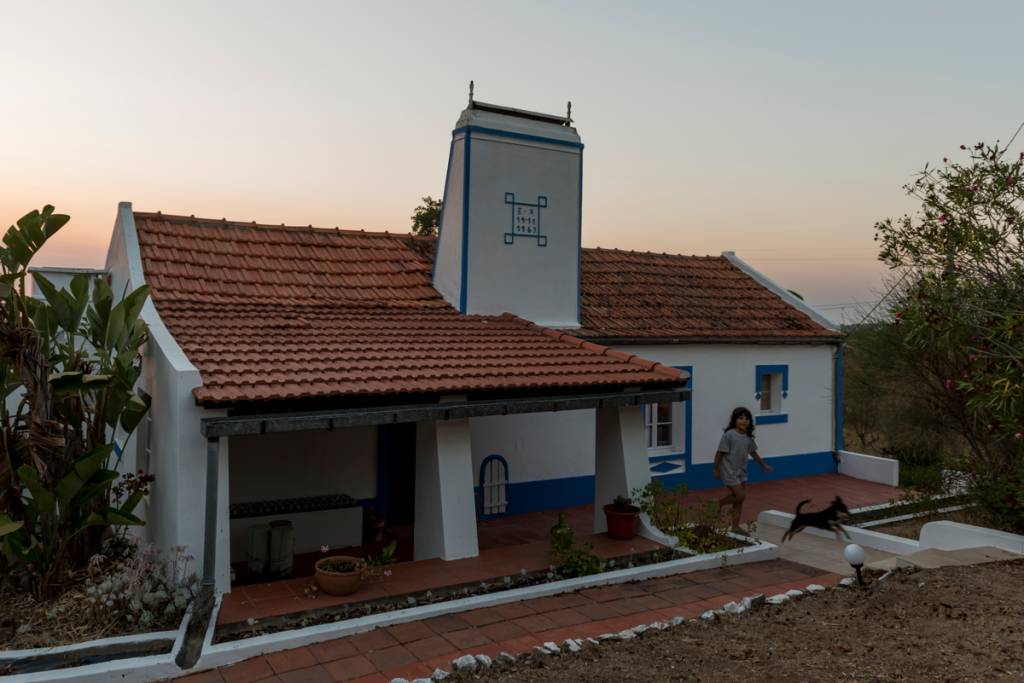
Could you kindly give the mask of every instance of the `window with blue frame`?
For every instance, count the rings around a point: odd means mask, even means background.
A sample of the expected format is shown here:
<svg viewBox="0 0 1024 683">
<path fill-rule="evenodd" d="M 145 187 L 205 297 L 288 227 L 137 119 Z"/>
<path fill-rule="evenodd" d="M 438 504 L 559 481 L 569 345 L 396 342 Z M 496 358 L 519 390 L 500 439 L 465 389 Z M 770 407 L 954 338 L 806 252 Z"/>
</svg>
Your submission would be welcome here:
<svg viewBox="0 0 1024 683">
<path fill-rule="evenodd" d="M 788 414 L 785 409 L 785 401 L 788 397 L 789 388 L 788 365 L 778 364 L 756 366 L 755 399 L 759 402 L 755 417 L 755 424 L 767 424 L 784 423 L 788 421 Z"/>
</svg>

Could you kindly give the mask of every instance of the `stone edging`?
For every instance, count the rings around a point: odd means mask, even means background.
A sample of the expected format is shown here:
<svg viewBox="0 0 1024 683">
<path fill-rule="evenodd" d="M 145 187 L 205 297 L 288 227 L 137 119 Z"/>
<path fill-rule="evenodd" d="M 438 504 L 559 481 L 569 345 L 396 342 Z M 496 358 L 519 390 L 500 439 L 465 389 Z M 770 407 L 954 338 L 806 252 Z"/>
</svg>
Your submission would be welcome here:
<svg viewBox="0 0 1024 683">
<path fill-rule="evenodd" d="M 743 598 L 740 602 L 730 602 L 717 610 L 707 610 L 698 618 L 688 620 L 680 616 L 676 616 L 666 622 L 658 621 L 637 626 L 614 633 L 601 634 L 595 638 L 567 639 L 560 646 L 552 641 L 534 647 L 530 653 L 518 655 L 502 651 L 498 656 L 497 661 L 500 665 L 513 666 L 524 656 L 544 658 L 565 653 L 574 654 L 587 647 L 597 647 L 607 641 L 623 641 L 635 639 L 648 631 L 661 631 L 703 621 L 712 621 L 726 615 L 737 615 L 769 605 L 780 605 L 793 599 L 830 590 L 819 584 L 809 584 L 804 590 L 794 589 L 768 597 L 763 594 L 757 594 Z M 495 662 L 490 656 L 483 654 L 467 654 L 451 660 L 452 671 L 471 673 L 490 668 Z M 432 683 L 446 678 L 451 674 L 446 669 L 436 668 L 430 678 L 416 678 L 411 681 L 403 678 L 393 678 L 389 683 Z M 846 588 L 856 584 L 856 580 L 850 576 L 841 580 L 833 589 Z M 880 577 L 879 582 L 889 577 L 890 572 Z"/>
</svg>

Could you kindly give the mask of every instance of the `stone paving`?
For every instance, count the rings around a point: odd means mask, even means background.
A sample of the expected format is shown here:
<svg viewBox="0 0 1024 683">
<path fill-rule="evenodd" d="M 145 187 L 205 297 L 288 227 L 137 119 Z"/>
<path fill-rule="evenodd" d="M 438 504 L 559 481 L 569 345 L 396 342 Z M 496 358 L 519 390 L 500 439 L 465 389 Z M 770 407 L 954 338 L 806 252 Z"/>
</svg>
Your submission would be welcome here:
<svg viewBox="0 0 1024 683">
<path fill-rule="evenodd" d="M 512 603 L 392 626 L 304 647 L 263 655 L 223 668 L 192 674 L 178 680 L 190 683 L 246 683 L 253 682 L 312 683 L 355 680 L 361 683 L 386 683 L 396 677 L 411 679 L 428 676 L 437 666 L 451 671 L 451 660 L 463 654 L 486 654 L 494 657 L 502 651 L 520 654 L 548 641 L 561 642 L 568 638 L 585 638 L 679 616 L 689 618 L 759 592 L 768 595 L 813 584 L 834 585 L 842 576 L 785 560 L 773 561 L 688 573 L 625 584 L 618 584 Z"/>
</svg>

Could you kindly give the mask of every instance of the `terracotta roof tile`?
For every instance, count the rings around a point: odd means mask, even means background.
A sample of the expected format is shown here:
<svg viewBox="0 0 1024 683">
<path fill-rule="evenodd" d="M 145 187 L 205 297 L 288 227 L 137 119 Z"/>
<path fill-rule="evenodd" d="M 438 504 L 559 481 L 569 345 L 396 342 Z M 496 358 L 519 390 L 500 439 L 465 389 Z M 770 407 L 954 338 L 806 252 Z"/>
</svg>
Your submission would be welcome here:
<svg viewBox="0 0 1024 683">
<path fill-rule="evenodd" d="M 513 316 L 461 316 L 431 287 L 429 245 L 416 238 L 389 234 L 260 225 L 136 212 L 135 217 L 145 275 L 161 318 L 201 374 L 203 385 L 194 391 L 198 403 L 210 405 L 281 399 L 536 389 L 555 391 L 589 388 L 613 390 L 629 385 L 680 385 L 679 371 L 629 357 L 565 333 L 546 329 Z"/>
<path fill-rule="evenodd" d="M 625 339 L 770 338 L 840 338 L 841 334 L 820 325 L 803 312 L 787 303 L 723 257 L 675 255 L 588 248 L 581 251 L 581 299 L 582 329 L 572 332 L 583 338 Z"/>
</svg>

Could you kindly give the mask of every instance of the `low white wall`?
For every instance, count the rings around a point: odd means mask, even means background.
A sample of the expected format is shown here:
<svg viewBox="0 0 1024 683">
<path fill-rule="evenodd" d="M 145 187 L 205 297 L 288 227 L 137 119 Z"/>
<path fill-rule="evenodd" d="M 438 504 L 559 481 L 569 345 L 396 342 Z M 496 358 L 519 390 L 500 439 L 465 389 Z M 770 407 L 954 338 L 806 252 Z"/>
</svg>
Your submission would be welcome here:
<svg viewBox="0 0 1024 683">
<path fill-rule="evenodd" d="M 840 456 L 840 461 L 838 469 L 839 473 L 850 477 L 884 484 L 895 487 L 899 486 L 899 461 L 894 459 L 857 453 L 843 450 L 839 452 Z"/>
<path fill-rule="evenodd" d="M 947 521 L 927 522 L 922 528 L 920 535 L 920 544 L 922 548 L 934 548 L 944 550 L 952 550 L 982 547 L 995 547 L 1011 552 L 1024 554 L 1024 536 L 982 527 Z"/>
<path fill-rule="evenodd" d="M 913 540 L 851 526 L 843 525 L 842 528 L 849 534 L 850 538 L 848 542 L 894 554 L 901 555 L 917 551 L 921 547 L 918 541 Z M 783 512 L 775 510 L 766 510 L 758 514 L 757 525 L 769 525 L 788 529 L 794 517 L 792 513 Z M 834 539 L 835 533 L 811 527 L 807 527 L 799 533 L 806 533 L 811 535 Z"/>
</svg>

